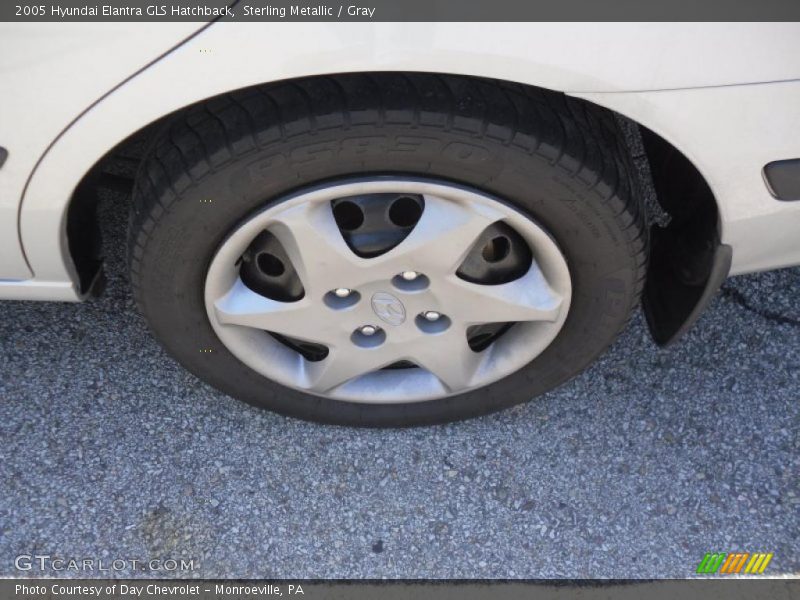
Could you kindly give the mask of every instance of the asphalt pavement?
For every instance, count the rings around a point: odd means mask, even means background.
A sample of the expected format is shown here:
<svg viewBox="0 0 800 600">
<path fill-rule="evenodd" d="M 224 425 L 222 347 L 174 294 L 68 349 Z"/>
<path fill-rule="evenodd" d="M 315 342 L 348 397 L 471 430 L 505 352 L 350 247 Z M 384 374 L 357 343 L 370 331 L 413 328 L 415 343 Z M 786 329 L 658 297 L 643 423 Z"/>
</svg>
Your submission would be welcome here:
<svg viewBox="0 0 800 600">
<path fill-rule="evenodd" d="M 124 198 L 110 197 L 102 204 L 110 283 L 104 297 L 82 304 L 4 302 L 0 310 L 0 575 L 91 576 L 93 572 L 16 570 L 18 556 L 127 561 L 123 569 L 99 574 L 134 576 L 404 578 L 683 577 L 692 575 L 705 552 L 773 552 L 767 575 L 800 574 L 800 268 L 731 278 L 697 325 L 675 346 L 662 351 L 651 342 L 640 314 L 598 363 L 569 383 L 528 404 L 487 417 L 451 425 L 403 430 L 364 430 L 311 424 L 255 409 L 210 388 L 177 365 L 154 340 L 132 303 L 122 258 L 125 221 Z M 194 560 L 192 571 L 165 571 L 164 559 Z M 150 559 L 162 560 L 159 572 L 139 568 Z"/>
</svg>

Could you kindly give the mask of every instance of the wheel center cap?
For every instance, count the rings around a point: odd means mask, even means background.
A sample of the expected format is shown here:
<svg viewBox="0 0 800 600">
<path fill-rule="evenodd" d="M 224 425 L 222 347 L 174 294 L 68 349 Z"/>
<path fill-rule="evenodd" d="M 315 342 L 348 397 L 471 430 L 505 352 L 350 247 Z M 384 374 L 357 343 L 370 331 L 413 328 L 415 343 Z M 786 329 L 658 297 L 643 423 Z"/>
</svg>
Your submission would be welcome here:
<svg viewBox="0 0 800 600">
<path fill-rule="evenodd" d="M 374 312 L 382 321 L 395 326 L 402 324 L 405 320 L 406 316 L 406 311 L 402 302 L 392 294 L 384 292 L 376 292 L 371 299 L 371 305 Z"/>
</svg>

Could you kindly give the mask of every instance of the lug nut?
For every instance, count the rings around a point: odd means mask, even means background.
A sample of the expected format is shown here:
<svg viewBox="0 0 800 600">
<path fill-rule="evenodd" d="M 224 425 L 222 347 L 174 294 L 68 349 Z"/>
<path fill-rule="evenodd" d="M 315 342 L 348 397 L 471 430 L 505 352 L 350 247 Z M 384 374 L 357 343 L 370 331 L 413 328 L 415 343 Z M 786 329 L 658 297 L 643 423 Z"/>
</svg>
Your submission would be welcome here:
<svg viewBox="0 0 800 600">
<path fill-rule="evenodd" d="M 341 298 L 345 298 L 349 296 L 352 292 L 352 290 L 347 288 L 338 288 L 334 290 L 334 293 L 337 297 Z"/>
<path fill-rule="evenodd" d="M 422 313 L 422 315 L 427 321 L 432 321 L 430 322 L 436 321 L 441 317 L 441 313 L 440 313 L 436 311 L 426 311 Z"/>
<path fill-rule="evenodd" d="M 359 328 L 360 333 L 366 336 L 371 336 L 378 332 L 378 328 L 375 326 L 369 325 L 365 325 Z"/>
<path fill-rule="evenodd" d="M 412 281 L 416 279 L 419 275 L 420 274 L 415 271 L 405 271 L 401 273 L 401 277 L 405 280 L 408 281 Z"/>
</svg>

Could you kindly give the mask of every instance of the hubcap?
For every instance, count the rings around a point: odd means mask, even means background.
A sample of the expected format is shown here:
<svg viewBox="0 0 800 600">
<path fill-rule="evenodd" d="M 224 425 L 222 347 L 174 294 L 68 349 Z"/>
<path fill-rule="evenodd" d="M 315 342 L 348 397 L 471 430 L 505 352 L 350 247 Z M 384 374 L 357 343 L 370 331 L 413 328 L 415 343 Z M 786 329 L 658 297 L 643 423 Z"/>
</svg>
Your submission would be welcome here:
<svg viewBox="0 0 800 600">
<path fill-rule="evenodd" d="M 223 344 L 241 361 L 268 378 L 309 393 L 353 402 L 384 403 L 423 401 L 465 392 L 505 377 L 527 364 L 554 340 L 566 319 L 572 294 L 568 266 L 554 241 L 541 227 L 511 206 L 475 190 L 428 181 L 385 178 L 333 184 L 293 195 L 256 213 L 224 241 L 209 265 L 204 297 L 210 322 Z M 383 238 L 372 229 L 375 218 L 391 220 L 397 227 Z M 253 251 L 254 239 L 267 244 Z M 348 212 L 333 210 L 346 203 Z M 417 198 L 418 209 L 407 203 Z M 510 256 L 521 243 L 522 251 Z M 272 288 L 273 279 L 283 285 Z"/>
</svg>

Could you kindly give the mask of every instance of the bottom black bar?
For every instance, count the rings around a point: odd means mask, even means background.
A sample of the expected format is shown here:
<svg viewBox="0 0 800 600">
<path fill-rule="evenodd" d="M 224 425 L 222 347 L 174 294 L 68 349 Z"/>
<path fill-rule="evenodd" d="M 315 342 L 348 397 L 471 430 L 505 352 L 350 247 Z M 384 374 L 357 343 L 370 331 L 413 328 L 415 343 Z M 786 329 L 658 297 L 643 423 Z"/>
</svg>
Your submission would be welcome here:
<svg viewBox="0 0 800 600">
<path fill-rule="evenodd" d="M 491 598 L 510 600 L 521 598 L 563 599 L 577 597 L 585 600 L 616 598 L 635 600 L 642 598 L 721 599 L 767 598 L 778 600 L 800 597 L 800 579 L 743 579 L 667 580 L 646 581 L 638 580 L 539 580 L 517 581 L 428 581 L 272 580 L 268 581 L 248 580 L 131 580 L 45 579 L 0 580 L 0 598 L 26 600 L 95 598 L 101 600 L 132 598 L 151 600 L 229 600 L 243 600 L 260 598 L 339 599 L 349 598 L 391 600 L 404 598 L 445 600 L 449 599 L 472 600 Z"/>
</svg>

